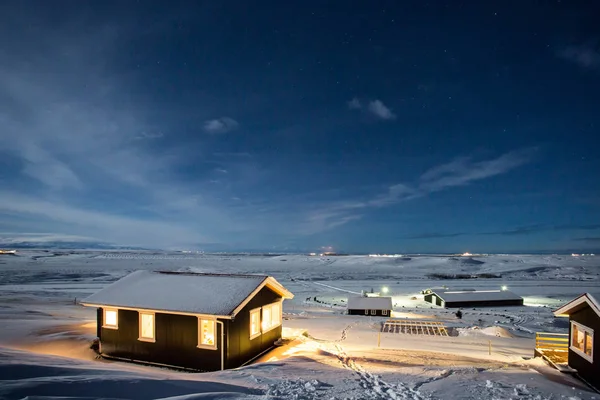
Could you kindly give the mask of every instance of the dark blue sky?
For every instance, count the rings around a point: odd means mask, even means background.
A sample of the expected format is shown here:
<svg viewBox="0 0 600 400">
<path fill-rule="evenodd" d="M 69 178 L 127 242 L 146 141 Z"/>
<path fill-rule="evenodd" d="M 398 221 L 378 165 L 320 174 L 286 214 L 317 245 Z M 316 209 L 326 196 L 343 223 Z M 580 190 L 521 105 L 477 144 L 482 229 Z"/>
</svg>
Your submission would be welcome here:
<svg viewBox="0 0 600 400">
<path fill-rule="evenodd" d="M 231 1 L 3 1 L 0 5 L 0 225 L 1 241 L 97 241 L 162 248 L 308 250 L 328 246 L 348 252 L 470 252 L 597 251 L 600 247 L 600 51 L 600 5 L 594 1 L 485 2 L 475 1 L 353 1 L 253 2 Z"/>
</svg>

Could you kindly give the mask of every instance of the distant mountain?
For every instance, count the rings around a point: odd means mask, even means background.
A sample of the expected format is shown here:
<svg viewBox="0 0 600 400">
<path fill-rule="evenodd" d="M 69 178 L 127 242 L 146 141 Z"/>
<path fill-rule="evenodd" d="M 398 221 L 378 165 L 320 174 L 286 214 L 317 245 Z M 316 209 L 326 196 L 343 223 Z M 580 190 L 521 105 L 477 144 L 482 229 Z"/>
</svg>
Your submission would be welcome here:
<svg viewBox="0 0 600 400">
<path fill-rule="evenodd" d="M 132 246 L 121 246 L 108 243 L 95 242 L 69 241 L 54 241 L 45 242 L 33 241 L 11 242 L 4 242 L 0 241 L 0 248 L 5 249 L 86 249 L 109 250 L 153 250 L 147 248 Z"/>
</svg>

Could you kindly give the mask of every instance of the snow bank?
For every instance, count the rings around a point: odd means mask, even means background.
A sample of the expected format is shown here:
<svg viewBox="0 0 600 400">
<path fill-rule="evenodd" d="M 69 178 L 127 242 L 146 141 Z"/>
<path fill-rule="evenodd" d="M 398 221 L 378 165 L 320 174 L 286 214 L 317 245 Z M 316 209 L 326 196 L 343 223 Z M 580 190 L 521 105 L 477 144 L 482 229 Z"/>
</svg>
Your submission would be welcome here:
<svg viewBox="0 0 600 400">
<path fill-rule="evenodd" d="M 480 336 L 482 335 L 499 337 L 506 338 L 513 338 L 514 336 L 505 328 L 497 326 L 490 326 L 492 327 L 481 328 L 477 327 L 463 328 L 458 328 L 459 336 Z"/>
</svg>

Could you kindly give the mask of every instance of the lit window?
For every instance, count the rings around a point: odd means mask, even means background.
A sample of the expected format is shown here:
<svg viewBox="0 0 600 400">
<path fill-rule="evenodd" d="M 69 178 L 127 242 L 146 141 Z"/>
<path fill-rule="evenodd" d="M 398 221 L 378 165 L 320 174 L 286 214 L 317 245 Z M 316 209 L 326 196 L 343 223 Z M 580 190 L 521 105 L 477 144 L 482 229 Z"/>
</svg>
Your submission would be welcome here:
<svg viewBox="0 0 600 400">
<path fill-rule="evenodd" d="M 261 332 L 260 327 L 260 308 L 249 311 L 251 312 L 250 313 L 250 339 L 252 339 L 260 335 Z"/>
<path fill-rule="evenodd" d="M 594 331 L 591 329 L 585 326 L 571 320 L 571 344 L 570 348 L 575 352 L 587 360 L 593 363 L 593 341 Z"/>
<path fill-rule="evenodd" d="M 104 309 L 104 320 L 103 327 L 111 329 L 118 329 L 118 310 L 114 309 Z"/>
<path fill-rule="evenodd" d="M 144 341 L 148 341 L 155 342 L 155 315 L 152 313 L 145 313 L 139 312 L 139 340 Z"/>
<path fill-rule="evenodd" d="M 271 326 L 271 320 L 272 322 L 271 313 L 271 306 L 267 306 L 263 308 L 262 315 L 262 328 L 263 332 L 267 331 Z"/>
<path fill-rule="evenodd" d="M 262 308 L 262 331 L 263 333 L 275 328 L 281 325 L 282 315 L 281 303 L 279 302 L 267 305 Z"/>
<path fill-rule="evenodd" d="M 199 333 L 198 347 L 216 349 L 215 333 L 216 331 L 216 321 L 209 319 L 198 319 L 199 323 L 198 327 Z"/>
</svg>

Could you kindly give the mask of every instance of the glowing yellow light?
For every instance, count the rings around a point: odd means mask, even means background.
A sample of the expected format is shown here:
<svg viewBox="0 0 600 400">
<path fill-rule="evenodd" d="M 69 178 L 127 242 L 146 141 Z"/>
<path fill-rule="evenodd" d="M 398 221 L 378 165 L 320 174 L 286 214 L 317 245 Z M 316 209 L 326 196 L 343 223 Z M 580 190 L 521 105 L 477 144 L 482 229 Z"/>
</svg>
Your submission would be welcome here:
<svg viewBox="0 0 600 400">
<path fill-rule="evenodd" d="M 382 291 L 385 295 L 386 294 L 389 292 L 389 288 L 387 287 L 382 287 Z"/>
</svg>

